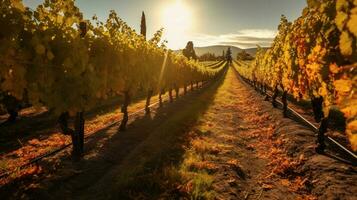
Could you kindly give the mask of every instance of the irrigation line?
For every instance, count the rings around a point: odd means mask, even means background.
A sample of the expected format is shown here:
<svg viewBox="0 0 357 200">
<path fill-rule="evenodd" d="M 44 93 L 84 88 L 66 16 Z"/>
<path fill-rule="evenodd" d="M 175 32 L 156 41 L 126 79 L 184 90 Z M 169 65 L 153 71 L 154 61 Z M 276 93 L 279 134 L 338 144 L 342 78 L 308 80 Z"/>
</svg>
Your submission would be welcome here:
<svg viewBox="0 0 357 200">
<path fill-rule="evenodd" d="M 0 179 L 1 179 L 8 176 L 18 170 L 20 170 L 30 165 L 34 164 L 43 159 L 51 156 L 61 152 L 66 149 L 72 145 L 72 142 L 69 143 L 52 151 L 50 151 L 33 159 L 26 163 L 20 166 L 13 170 L 9 170 L 4 172 L 0 175 Z M 98 130 L 90 131 L 92 132 L 87 133 L 84 139 L 88 139 L 94 136 L 99 132 L 116 124 L 120 122 L 122 119 L 111 122 L 102 128 Z M 139 110 L 129 114 L 128 117 L 132 117 L 139 114 L 140 113 L 145 111 L 145 108 Z M 149 105 L 149 109 L 150 108 L 159 104 L 159 101 L 155 101 L 155 102 Z M 164 100 L 163 98 L 163 102 L 167 102 L 168 100 L 167 96 Z"/>
<path fill-rule="evenodd" d="M 356 160 L 357 160 L 357 158 L 356 154 L 349 150 L 341 144 L 334 139 L 329 136 L 325 136 L 328 142 L 335 144 L 337 146 L 343 151 Z M 289 106 L 287 107 L 288 111 L 289 111 L 298 118 L 303 121 L 315 131 L 315 133 L 320 129 L 317 127 L 312 123 L 296 111 L 290 107 Z M 252 88 L 253 86 L 249 83 L 247 82 L 243 79 L 242 78 L 238 71 L 233 67 L 233 68 L 239 76 L 244 82 L 249 84 Z M 283 105 L 283 103 L 279 100 L 275 100 L 281 105 Z M 272 96 L 266 93 L 271 99 L 272 97 Z M 354 163 L 350 163 L 353 164 L 354 166 Z M 237 64 L 239 64 L 238 62 Z"/>
<path fill-rule="evenodd" d="M 325 136 L 326 140 L 336 145 L 340 148 L 347 153 L 356 160 L 357 160 L 357 158 L 356 154 L 355 154 L 349 150 L 341 144 L 329 136 Z M 288 105 L 287 109 L 296 116 L 300 119 L 304 121 L 306 123 L 316 132 L 319 130 L 316 126 L 305 118 L 300 114 L 290 107 Z M 277 101 L 280 105 L 284 105 L 283 104 L 281 101 L 277 100 Z M 269 96 L 271 97 L 270 94 Z"/>
<path fill-rule="evenodd" d="M 20 166 L 13 170 L 9 170 L 4 172 L 0 175 L 0 179 L 1 179 L 8 176 L 13 173 L 17 170 L 20 170 L 28 166 L 38 162 L 45 158 L 56 154 L 66 149 L 72 145 L 72 142 L 69 143 L 52 151 L 50 151 L 33 159 L 26 163 Z M 120 120 L 116 120 L 118 121 L 115 121 L 106 125 L 104 126 L 106 127 L 99 129 L 101 130 L 90 131 L 92 132 L 87 133 L 84 139 L 87 139 L 94 135 L 98 132 L 112 126 L 117 123 L 121 121 Z M 145 108 L 144 108 L 128 115 L 128 116 L 132 116 L 136 115 L 141 112 L 145 111 Z M 158 101 L 148 106 L 150 107 L 154 106 L 158 104 Z"/>
</svg>

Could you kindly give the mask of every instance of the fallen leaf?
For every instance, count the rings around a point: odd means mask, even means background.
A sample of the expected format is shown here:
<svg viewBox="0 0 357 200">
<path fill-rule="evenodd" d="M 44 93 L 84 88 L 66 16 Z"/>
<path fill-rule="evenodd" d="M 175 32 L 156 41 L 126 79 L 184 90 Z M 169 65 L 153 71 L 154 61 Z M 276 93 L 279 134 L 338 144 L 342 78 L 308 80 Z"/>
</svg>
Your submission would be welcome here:
<svg viewBox="0 0 357 200">
<path fill-rule="evenodd" d="M 290 185 L 290 181 L 287 179 L 282 179 L 281 182 L 282 185 L 288 187 Z"/>
<path fill-rule="evenodd" d="M 269 190 L 273 188 L 273 185 L 269 184 L 263 183 L 262 188 L 265 190 Z"/>
</svg>

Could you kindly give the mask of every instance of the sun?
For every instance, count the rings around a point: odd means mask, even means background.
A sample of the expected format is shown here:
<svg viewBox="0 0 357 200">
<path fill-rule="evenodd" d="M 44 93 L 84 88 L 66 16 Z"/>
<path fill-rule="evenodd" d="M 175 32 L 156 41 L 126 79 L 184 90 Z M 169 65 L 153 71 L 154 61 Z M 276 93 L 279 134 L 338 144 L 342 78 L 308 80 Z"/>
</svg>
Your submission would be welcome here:
<svg viewBox="0 0 357 200">
<path fill-rule="evenodd" d="M 182 48 L 182 46 L 184 46 L 187 41 L 184 41 L 186 37 L 188 32 L 191 28 L 193 20 L 193 18 L 192 13 L 190 9 L 184 2 L 180 0 L 177 0 L 171 4 L 167 5 L 163 10 L 162 19 L 165 33 L 164 36 L 168 41 L 169 45 L 169 47 L 174 48 Z"/>
</svg>

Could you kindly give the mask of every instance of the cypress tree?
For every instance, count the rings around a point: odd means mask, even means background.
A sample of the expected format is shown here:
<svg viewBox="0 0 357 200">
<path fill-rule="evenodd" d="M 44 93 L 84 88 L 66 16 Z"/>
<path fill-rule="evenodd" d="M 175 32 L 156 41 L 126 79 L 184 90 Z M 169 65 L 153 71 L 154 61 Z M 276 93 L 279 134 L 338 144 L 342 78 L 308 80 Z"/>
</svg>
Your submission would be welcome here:
<svg viewBox="0 0 357 200">
<path fill-rule="evenodd" d="M 228 49 L 226 53 L 226 59 L 230 65 L 232 62 L 232 52 L 230 47 L 228 47 Z"/>
<path fill-rule="evenodd" d="M 144 11 L 142 12 L 141 23 L 141 32 L 140 32 L 142 36 L 144 36 L 146 39 L 146 19 Z"/>
</svg>

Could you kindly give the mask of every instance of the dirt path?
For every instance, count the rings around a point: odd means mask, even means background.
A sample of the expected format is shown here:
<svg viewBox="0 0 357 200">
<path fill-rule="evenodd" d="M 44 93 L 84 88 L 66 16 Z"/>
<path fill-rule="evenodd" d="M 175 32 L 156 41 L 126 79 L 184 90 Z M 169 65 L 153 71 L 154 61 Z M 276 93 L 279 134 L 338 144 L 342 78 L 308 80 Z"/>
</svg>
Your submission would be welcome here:
<svg viewBox="0 0 357 200">
<path fill-rule="evenodd" d="M 68 158 L 61 161 L 56 170 L 6 187 L 0 191 L 5 198 L 16 199 L 156 199 L 352 199 L 357 189 L 357 179 L 356 168 L 345 165 L 331 158 L 314 154 L 314 137 L 311 131 L 291 120 L 283 118 L 281 111 L 274 109 L 269 102 L 264 102 L 262 97 L 238 79 L 234 71 L 231 67 L 225 76 L 203 90 L 181 98 L 161 109 L 154 108 L 151 116 L 141 116 L 131 121 L 127 132 L 119 133 L 117 124 L 104 130 L 92 141 L 86 144 L 86 155 L 83 161 L 75 165 Z"/>
<path fill-rule="evenodd" d="M 353 199 L 357 191 L 357 178 L 356 169 L 325 156 L 314 154 L 314 144 L 315 138 L 313 132 L 291 120 L 284 118 L 280 110 L 274 109 L 269 102 L 263 102 L 264 98 L 240 80 L 234 70 L 230 69 L 223 84 L 218 90 L 213 103 L 192 130 L 196 134 L 187 147 L 183 162 L 177 169 L 183 178 L 180 188 L 181 195 L 196 199 L 318 199 Z"/>
</svg>

